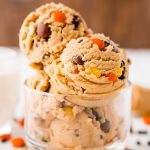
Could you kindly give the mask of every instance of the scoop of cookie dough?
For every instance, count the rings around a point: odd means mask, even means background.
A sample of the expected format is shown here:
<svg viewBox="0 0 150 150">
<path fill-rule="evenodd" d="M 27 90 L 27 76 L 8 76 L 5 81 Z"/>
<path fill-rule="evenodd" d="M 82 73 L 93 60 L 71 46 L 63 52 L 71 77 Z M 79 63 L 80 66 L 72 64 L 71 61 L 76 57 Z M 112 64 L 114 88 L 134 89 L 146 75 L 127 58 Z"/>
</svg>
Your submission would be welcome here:
<svg viewBox="0 0 150 150">
<path fill-rule="evenodd" d="M 51 62 L 59 57 L 66 45 L 71 39 L 75 39 L 79 37 L 88 35 L 92 31 L 88 29 L 86 24 L 82 17 L 74 10 L 62 4 L 49 3 L 42 6 L 29 14 L 24 21 L 20 31 L 19 37 L 20 45 L 21 50 L 23 51 L 30 61 L 32 63 L 37 63 L 50 64 Z"/>
<path fill-rule="evenodd" d="M 117 45 L 107 37 L 102 34 L 93 34 L 93 35 L 76 39 L 71 40 L 67 46 L 64 50 L 60 58 L 60 62 L 54 62 L 52 66 L 45 69 L 49 75 L 51 73 L 51 81 L 52 87 L 51 91 L 54 92 L 72 94 L 99 94 L 104 93 L 111 92 L 120 88 L 125 85 L 126 81 L 128 77 L 128 66 L 127 57 L 125 51 L 117 46 Z"/>
</svg>

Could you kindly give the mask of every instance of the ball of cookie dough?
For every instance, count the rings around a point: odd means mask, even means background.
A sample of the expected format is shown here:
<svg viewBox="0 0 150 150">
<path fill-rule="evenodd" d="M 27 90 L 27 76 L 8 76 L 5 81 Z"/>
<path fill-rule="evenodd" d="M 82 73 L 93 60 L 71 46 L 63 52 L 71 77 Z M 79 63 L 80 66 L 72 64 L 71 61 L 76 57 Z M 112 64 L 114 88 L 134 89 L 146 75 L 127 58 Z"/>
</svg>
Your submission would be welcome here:
<svg viewBox="0 0 150 150">
<path fill-rule="evenodd" d="M 66 45 L 71 39 L 75 39 L 79 37 L 88 35 L 92 31 L 87 28 L 87 26 L 85 22 L 78 12 L 62 4 L 49 3 L 42 6 L 29 14 L 24 21 L 19 34 L 20 47 L 21 49 L 32 63 L 37 63 L 50 64 L 51 62 L 59 57 Z"/>
<path fill-rule="evenodd" d="M 59 119 L 55 119 L 52 121 L 50 126 L 50 130 L 52 134 L 50 135 L 51 139 L 51 143 L 60 143 L 65 147 L 75 148 L 76 147 L 80 145 L 81 147 L 90 149 L 103 146 L 109 143 L 114 139 L 116 138 L 119 133 L 118 131 L 120 127 L 120 119 L 116 113 L 115 115 L 115 111 L 111 109 L 110 110 L 109 112 L 105 110 L 105 108 L 100 109 L 98 108 L 93 109 L 95 108 L 88 109 L 90 108 L 84 108 L 82 112 L 78 113 L 78 115 L 73 119 L 67 120 Z M 120 129 L 123 130 L 123 128 Z"/>
<path fill-rule="evenodd" d="M 102 34 L 94 34 L 89 36 L 71 40 L 67 46 L 64 50 L 60 58 L 60 62 L 58 64 L 57 62 L 53 63 L 53 69 L 46 70 L 47 73 L 53 73 L 51 76 L 52 92 L 57 91 L 61 93 L 78 94 L 98 94 L 110 92 L 120 88 L 125 84 L 128 77 L 128 65 L 126 53 L 123 49 L 119 48 L 117 44 L 116 44 L 107 37 Z M 51 72 L 48 70 L 53 70 Z"/>
</svg>

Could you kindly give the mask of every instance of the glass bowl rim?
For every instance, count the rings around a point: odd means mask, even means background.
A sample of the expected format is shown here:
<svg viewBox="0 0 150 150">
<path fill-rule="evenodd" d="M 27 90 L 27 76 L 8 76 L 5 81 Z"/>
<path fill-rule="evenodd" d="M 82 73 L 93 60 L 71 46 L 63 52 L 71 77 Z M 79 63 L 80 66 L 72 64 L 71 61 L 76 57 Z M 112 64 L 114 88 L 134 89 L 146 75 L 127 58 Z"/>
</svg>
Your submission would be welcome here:
<svg viewBox="0 0 150 150">
<path fill-rule="evenodd" d="M 112 94 L 113 94 L 119 91 L 120 93 L 124 92 L 130 88 L 132 84 L 131 81 L 127 80 L 127 82 L 121 87 L 113 91 L 105 93 L 97 94 L 85 94 L 81 95 L 75 94 L 64 94 L 50 93 L 41 91 L 34 89 L 33 89 L 27 85 L 27 78 L 24 82 L 24 89 L 26 89 L 30 91 L 31 92 L 35 93 L 39 95 L 47 96 L 51 97 L 49 96 L 70 96 L 85 97 L 95 97 L 106 96 Z"/>
</svg>

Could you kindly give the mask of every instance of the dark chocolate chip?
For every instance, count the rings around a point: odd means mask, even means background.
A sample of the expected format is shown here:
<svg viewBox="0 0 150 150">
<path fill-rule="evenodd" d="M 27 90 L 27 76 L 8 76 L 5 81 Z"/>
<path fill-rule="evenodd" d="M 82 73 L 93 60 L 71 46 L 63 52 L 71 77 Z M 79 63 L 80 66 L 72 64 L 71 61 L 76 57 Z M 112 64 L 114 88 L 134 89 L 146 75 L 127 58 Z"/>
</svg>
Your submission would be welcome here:
<svg viewBox="0 0 150 150">
<path fill-rule="evenodd" d="M 126 66 L 125 65 L 125 63 L 122 59 L 121 66 L 122 67 Z"/>
<path fill-rule="evenodd" d="M 139 141 L 136 142 L 137 145 L 141 145 L 141 142 Z"/>
<path fill-rule="evenodd" d="M 42 141 L 46 143 L 47 141 L 48 143 L 48 139 L 46 139 L 43 137 L 42 136 Z"/>
<path fill-rule="evenodd" d="M 76 65 L 83 65 L 84 63 L 83 59 L 82 61 L 82 56 L 81 55 L 77 55 L 72 57 L 72 62 Z"/>
<path fill-rule="evenodd" d="M 132 135 L 133 131 L 133 128 L 131 126 L 130 128 L 130 132 Z"/>
<path fill-rule="evenodd" d="M 110 121 L 106 120 L 105 121 L 104 123 L 101 123 L 100 127 L 103 132 L 108 133 L 110 130 Z"/>
<path fill-rule="evenodd" d="M 60 108 L 64 108 L 66 103 L 67 102 L 63 101 L 61 102 L 60 102 L 59 106 Z"/>
<path fill-rule="evenodd" d="M 9 141 L 11 139 L 2 139 L 1 142 L 4 143 Z"/>
<path fill-rule="evenodd" d="M 51 34 L 51 29 L 48 24 L 42 24 L 42 23 L 38 25 L 37 28 L 37 32 L 38 36 L 42 37 L 40 38 L 45 38 L 47 41 L 47 39 Z"/>
<path fill-rule="evenodd" d="M 79 129 L 75 129 L 74 132 L 75 136 L 77 136 L 78 138 L 79 134 Z"/>
<path fill-rule="evenodd" d="M 92 110 L 89 108 L 85 108 L 84 111 L 88 114 L 88 118 L 94 119 L 94 117 L 92 113 Z"/>
<path fill-rule="evenodd" d="M 124 80 L 125 78 L 125 63 L 122 59 L 121 66 L 119 66 L 123 69 L 122 71 L 122 75 L 118 78 L 121 80 Z"/>
<path fill-rule="evenodd" d="M 103 135 L 100 135 L 100 139 L 103 139 Z"/>
<path fill-rule="evenodd" d="M 125 78 L 125 67 L 123 67 L 122 74 L 119 78 L 120 80 L 124 80 Z"/>
<path fill-rule="evenodd" d="M 138 131 L 138 134 L 147 134 L 149 133 L 145 130 L 142 130 Z"/>
<path fill-rule="evenodd" d="M 79 24 L 81 21 L 80 17 L 78 16 L 74 16 L 73 19 L 72 24 L 73 22 L 75 30 L 78 28 Z"/>
<path fill-rule="evenodd" d="M 83 42 L 83 39 L 82 39 L 77 42 L 79 43 Z"/>
<path fill-rule="evenodd" d="M 109 42 L 105 41 L 104 44 L 105 42 L 105 47 L 107 47 L 111 44 Z"/>
<path fill-rule="evenodd" d="M 128 58 L 127 60 L 128 64 L 131 64 L 131 60 Z"/>
<path fill-rule="evenodd" d="M 95 117 L 96 121 L 100 121 L 101 120 L 101 116 L 99 115 L 97 111 L 92 108 L 92 112 Z"/>
<path fill-rule="evenodd" d="M 147 145 L 150 146 L 150 141 L 149 142 L 148 140 Z"/>
<path fill-rule="evenodd" d="M 50 57 L 50 53 L 47 53 L 43 55 L 42 59 L 46 59 Z"/>
</svg>

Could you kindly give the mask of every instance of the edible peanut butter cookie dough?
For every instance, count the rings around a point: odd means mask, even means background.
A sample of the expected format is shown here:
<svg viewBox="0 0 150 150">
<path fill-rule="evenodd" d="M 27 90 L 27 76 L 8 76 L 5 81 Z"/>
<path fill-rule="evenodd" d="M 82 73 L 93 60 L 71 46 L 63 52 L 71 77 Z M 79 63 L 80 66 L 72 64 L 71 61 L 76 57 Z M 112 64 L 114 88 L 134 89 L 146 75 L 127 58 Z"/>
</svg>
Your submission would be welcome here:
<svg viewBox="0 0 150 150">
<path fill-rule="evenodd" d="M 29 14 L 24 21 L 19 34 L 20 47 L 21 49 L 30 61 L 31 63 L 42 64 L 46 65 L 51 63 L 52 61 L 57 59 L 60 55 L 68 42 L 72 39 L 75 39 L 82 36 L 86 36 L 91 33 L 91 31 L 87 26 L 85 22 L 78 12 L 62 4 L 49 3 L 40 7 L 34 11 Z"/>
<path fill-rule="evenodd" d="M 76 39 L 71 40 L 64 50 L 60 57 L 60 61 L 56 62 L 54 61 L 52 65 L 45 68 L 45 70 L 50 77 L 51 75 L 51 84 L 52 86 L 50 91 L 53 93 L 78 94 L 78 95 L 89 94 L 98 94 L 111 92 L 118 89 L 122 87 L 126 84 L 128 76 L 128 63 L 126 54 L 124 49 L 119 48 L 117 44 L 116 44 L 107 37 L 102 34 L 92 34 L 91 36 L 83 37 Z"/>
<path fill-rule="evenodd" d="M 127 133 L 126 128 L 126 118 L 125 120 L 121 111 L 116 108 L 116 104 L 118 105 L 124 103 L 123 97 L 118 98 L 116 95 L 111 95 L 105 98 L 105 100 L 98 100 L 97 102 L 93 102 L 91 106 L 89 103 L 88 107 L 83 106 L 89 102 L 86 102 L 81 98 L 84 103 L 80 105 L 77 105 L 69 101 L 76 98 L 76 96 L 51 95 L 51 97 L 44 95 L 40 95 L 33 93 L 27 94 L 28 106 L 29 104 L 26 114 L 28 116 L 27 123 L 28 127 L 27 134 L 39 144 L 43 145 L 44 143 L 48 149 L 56 150 L 101 150 L 105 145 L 113 143 L 117 140 L 124 141 L 126 137 Z"/>
<path fill-rule="evenodd" d="M 128 123 L 129 115 L 128 104 L 125 95 L 122 91 L 127 85 L 129 63 L 125 51 L 103 34 L 98 33 L 94 34 L 92 32 L 87 26 L 85 22 L 78 12 L 62 4 L 48 3 L 31 12 L 24 21 L 19 34 L 20 47 L 29 60 L 31 67 L 36 69 L 38 73 L 27 79 L 25 87 L 25 129 L 27 142 L 30 148 L 34 150 L 103 150 L 109 145 L 124 143 L 128 133 L 129 124 Z"/>
<path fill-rule="evenodd" d="M 43 71 L 38 71 L 38 72 L 30 77 L 27 81 L 27 85 L 31 88 L 36 90 L 45 92 L 49 91 L 50 87 L 50 79 L 48 75 Z"/>
</svg>

